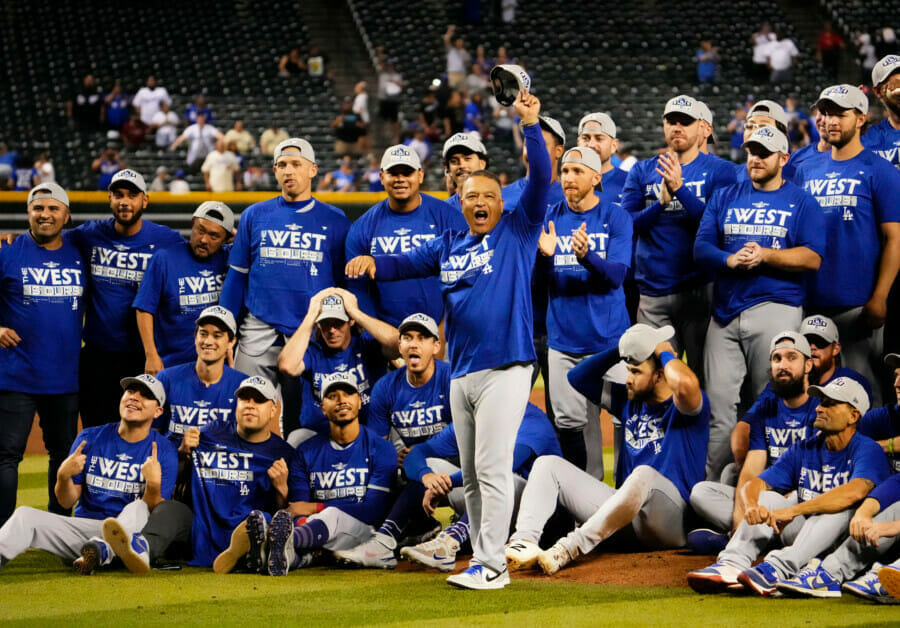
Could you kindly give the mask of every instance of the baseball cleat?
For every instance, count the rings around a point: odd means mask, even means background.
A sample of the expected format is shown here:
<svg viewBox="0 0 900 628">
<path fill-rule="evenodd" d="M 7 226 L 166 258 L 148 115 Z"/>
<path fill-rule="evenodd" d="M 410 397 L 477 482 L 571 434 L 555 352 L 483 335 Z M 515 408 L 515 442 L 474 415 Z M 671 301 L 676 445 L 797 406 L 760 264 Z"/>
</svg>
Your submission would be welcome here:
<svg viewBox="0 0 900 628">
<path fill-rule="evenodd" d="M 213 565 L 213 571 L 218 574 L 226 574 L 231 572 L 240 560 L 247 556 L 251 546 L 247 530 L 247 521 L 245 520 L 238 524 L 233 531 L 230 539 L 230 543 L 228 547 L 215 558 Z"/>
<path fill-rule="evenodd" d="M 794 577 L 777 582 L 776 587 L 778 591 L 790 596 L 824 598 L 836 598 L 841 597 L 841 585 L 823 568 L 821 559 L 814 559 Z"/>
<path fill-rule="evenodd" d="M 268 525 L 266 518 L 263 512 L 258 510 L 253 510 L 248 516 L 246 520 L 246 532 L 249 544 L 249 548 L 246 554 L 247 558 L 246 563 L 247 569 L 252 573 L 257 573 L 264 575 L 268 573 L 267 561 L 268 559 L 268 547 L 267 543 Z"/>
<path fill-rule="evenodd" d="M 334 556 L 339 560 L 345 563 L 357 565 L 363 567 L 387 569 L 393 569 L 398 565 L 394 552 L 397 544 L 394 538 L 377 531 L 374 536 L 368 541 L 348 550 L 333 551 Z"/>
<path fill-rule="evenodd" d="M 579 556 L 578 549 L 574 549 L 574 554 L 559 542 L 557 542 L 547 550 L 540 553 L 537 558 L 537 562 L 543 572 L 549 576 L 554 574 L 564 567 L 570 562 Z"/>
<path fill-rule="evenodd" d="M 542 551 L 537 544 L 526 540 L 519 539 L 511 540 L 507 545 L 505 551 L 505 556 L 508 568 L 512 572 L 534 568 Z"/>
<path fill-rule="evenodd" d="M 879 571 L 887 568 L 877 561 L 869 571 L 858 578 L 842 585 L 842 589 L 847 592 L 869 600 L 884 604 L 899 604 L 900 600 L 892 596 L 885 588 L 880 581 L 879 576 Z"/>
<path fill-rule="evenodd" d="M 766 562 L 762 562 L 757 565 L 744 570 L 738 575 L 738 581 L 748 589 L 764 597 L 776 597 L 779 593 L 776 586 L 780 579 L 778 574 L 774 568 Z"/>
<path fill-rule="evenodd" d="M 880 583 L 887 593 L 894 598 L 900 599 L 900 568 L 892 564 L 881 568 L 877 573 Z"/>
<path fill-rule="evenodd" d="M 738 581 L 738 577 L 741 572 L 741 569 L 722 563 L 716 563 L 705 568 L 688 573 L 687 580 L 690 587 L 696 592 L 703 594 L 712 594 L 735 590 L 743 588 Z"/>
<path fill-rule="evenodd" d="M 108 549 L 104 543 L 94 540 L 90 540 L 83 545 L 81 549 L 81 556 L 73 562 L 73 569 L 80 575 L 88 576 L 92 574 L 96 568 L 108 560 Z"/>
<path fill-rule="evenodd" d="M 430 541 L 409 547 L 405 547 L 400 550 L 400 555 L 420 564 L 446 572 L 452 571 L 456 563 L 456 555 L 460 547 L 458 542 L 452 536 L 443 534 Z"/>
<path fill-rule="evenodd" d="M 267 536 L 268 554 L 268 575 L 273 576 L 283 576 L 287 575 L 296 555 L 293 543 L 293 518 L 288 510 L 279 510 L 273 517 L 269 527 Z"/>
<path fill-rule="evenodd" d="M 496 572 L 482 565 L 471 565 L 467 570 L 459 574 L 450 576 L 445 580 L 453 586 L 460 588 L 474 590 L 491 590 L 504 588 L 510 581 L 508 569 L 505 566 L 502 571 Z"/>
<path fill-rule="evenodd" d="M 111 517 L 104 520 L 102 528 L 104 540 L 108 543 L 114 554 L 119 557 L 130 572 L 137 574 L 147 574 L 150 570 L 149 546 L 143 535 L 136 533 L 129 535 L 116 518 Z"/>
<path fill-rule="evenodd" d="M 686 546 L 698 554 L 717 555 L 724 549 L 729 540 L 729 535 L 706 528 L 701 528 L 689 532 L 686 537 Z"/>
</svg>

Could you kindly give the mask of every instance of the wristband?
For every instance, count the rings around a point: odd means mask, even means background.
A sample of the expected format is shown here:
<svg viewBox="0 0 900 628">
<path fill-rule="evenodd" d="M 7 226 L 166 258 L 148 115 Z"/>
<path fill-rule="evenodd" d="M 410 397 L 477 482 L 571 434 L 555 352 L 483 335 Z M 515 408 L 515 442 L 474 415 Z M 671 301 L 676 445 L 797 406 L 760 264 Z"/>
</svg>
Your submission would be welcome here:
<svg viewBox="0 0 900 628">
<path fill-rule="evenodd" d="M 316 513 L 320 513 L 324 510 L 326 506 L 323 502 L 318 502 L 315 507 Z"/>
<path fill-rule="evenodd" d="M 894 436 L 889 439 L 888 451 L 889 455 L 893 456 L 894 454 Z"/>
<path fill-rule="evenodd" d="M 668 351 L 664 351 L 659 355 L 659 359 L 663 369 L 665 369 L 666 365 L 672 360 L 677 359 L 675 355 Z"/>
</svg>

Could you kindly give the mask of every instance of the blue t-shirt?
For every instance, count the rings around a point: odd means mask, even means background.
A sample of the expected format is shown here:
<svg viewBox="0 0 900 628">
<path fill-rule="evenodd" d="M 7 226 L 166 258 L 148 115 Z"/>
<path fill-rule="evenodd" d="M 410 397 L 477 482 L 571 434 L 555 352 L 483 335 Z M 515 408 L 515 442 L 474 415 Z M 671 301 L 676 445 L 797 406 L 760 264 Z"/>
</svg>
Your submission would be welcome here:
<svg viewBox="0 0 900 628">
<path fill-rule="evenodd" d="M 557 235 L 556 249 L 551 259 L 545 260 L 552 266 L 548 275 L 549 303 L 547 314 L 548 346 L 556 350 L 579 354 L 596 353 L 617 344 L 619 338 L 631 324 L 621 283 L 624 272 L 614 284 L 605 273 L 604 263 L 619 264 L 626 268 L 630 266 L 632 255 L 632 221 L 628 213 L 617 204 L 599 202 L 587 212 L 575 212 L 564 202 L 551 207 L 546 214 L 545 223 L 554 222 Z M 583 260 L 579 260 L 572 249 L 572 234 L 585 222 L 591 249 Z"/>
<path fill-rule="evenodd" d="M 367 426 L 372 432 L 381 437 L 388 437 L 391 427 L 395 430 L 405 447 L 416 445 L 439 433 L 451 423 L 450 406 L 450 368 L 447 362 L 440 360 L 434 360 L 435 370 L 430 380 L 421 386 L 415 387 L 408 382 L 406 366 L 396 370 L 379 379 L 372 389 Z"/>
<path fill-rule="evenodd" d="M 720 325 L 726 325 L 744 310 L 766 301 L 794 306 L 803 305 L 805 293 L 805 273 L 784 271 L 762 263 L 751 270 L 727 268 L 726 259 L 750 242 L 755 242 L 764 248 L 779 249 L 806 247 L 824 257 L 826 248 L 821 213 L 813 199 L 798 187 L 787 181 L 777 191 L 757 191 L 749 181 L 717 190 L 710 199 L 697 231 L 694 253 L 697 263 L 718 272 L 714 285 L 713 316 Z"/>
<path fill-rule="evenodd" d="M 884 440 L 900 435 L 900 406 L 894 404 L 872 409 L 859 420 L 858 432 L 876 441 Z M 894 455 L 888 455 L 889 462 L 894 473 L 900 472 L 900 451 L 895 451 Z"/>
<path fill-rule="evenodd" d="M 158 353 L 165 366 L 172 366 L 195 360 L 197 356 L 194 341 L 194 332 L 197 317 L 207 307 L 218 304 L 222 286 L 227 269 L 228 248 L 224 247 L 210 258 L 200 261 L 193 256 L 190 245 L 186 242 L 181 245 L 158 251 L 151 258 L 133 303 L 134 308 L 154 315 L 154 338 Z"/>
<path fill-rule="evenodd" d="M 285 335 L 290 335 L 296 330 L 309 308 L 311 297 L 325 288 L 344 285 L 344 245 L 350 223 L 342 210 L 314 199 L 292 203 L 280 196 L 250 206 L 241 214 L 236 237 L 228 260 L 232 270 L 246 274 L 246 292 L 243 304 L 253 315 Z M 232 310 L 236 317 L 240 314 L 232 304 L 241 296 L 225 294 L 233 287 L 230 278 L 223 289 L 221 303 Z"/>
<path fill-rule="evenodd" d="M 34 186 L 34 178 L 38 176 L 37 168 L 29 167 L 23 168 L 14 168 L 12 176 L 14 183 L 13 191 L 30 191 Z"/>
<path fill-rule="evenodd" d="M 830 148 L 823 152 L 818 151 L 817 143 L 811 143 L 791 153 L 788 161 L 782 169 L 782 175 L 783 177 L 796 183 L 795 178 L 797 170 L 801 165 L 818 156 L 830 153 Z"/>
<path fill-rule="evenodd" d="M 864 146 L 893 165 L 896 169 L 900 169 L 900 129 L 894 128 L 891 124 L 890 119 L 886 117 L 880 122 L 870 127 L 861 139 Z"/>
<path fill-rule="evenodd" d="M 357 438 L 347 445 L 341 445 L 331 439 L 329 435 L 318 435 L 299 445 L 300 467 L 298 479 L 302 487 L 301 501 L 324 503 L 326 507 L 335 507 L 364 523 L 379 526 L 388 507 L 392 479 L 397 468 L 397 452 L 389 442 L 375 435 L 364 426 L 360 426 L 360 432 Z"/>
<path fill-rule="evenodd" d="M 856 432 L 847 445 L 839 451 L 829 451 L 825 445 L 825 436 L 820 433 L 790 447 L 773 465 L 762 472 L 759 477 L 775 490 L 783 493 L 797 489 L 799 502 L 809 501 L 856 478 L 867 479 L 876 485 L 888 477 L 890 471 L 885 455 L 876 442 Z"/>
<path fill-rule="evenodd" d="M 805 403 L 795 408 L 789 407 L 768 387 L 741 420 L 750 424 L 750 441 L 749 450 L 764 450 L 767 454 L 766 467 L 770 466 L 792 445 L 812 436 L 814 431 L 813 427 L 819 400 L 810 396 Z"/>
<path fill-rule="evenodd" d="M 867 497 L 877 500 L 882 510 L 883 510 L 900 500 L 900 474 L 895 474 L 879 484 L 869 493 Z"/>
<path fill-rule="evenodd" d="M 331 173 L 334 183 L 336 191 L 348 191 L 352 189 L 352 187 L 356 180 L 356 173 L 354 172 L 347 173 L 340 169 L 337 169 Z"/>
<path fill-rule="evenodd" d="M 302 501 L 306 493 L 301 482 L 302 473 L 298 453 L 278 436 L 271 434 L 265 442 L 250 443 L 238 435 L 235 421 L 227 423 L 213 423 L 201 432 L 199 444 L 191 453 L 192 469 L 191 495 L 193 504 L 192 539 L 194 554 L 189 564 L 196 566 L 211 566 L 216 557 L 229 546 L 232 531 L 254 509 L 273 513 L 277 508 L 276 494 L 267 471 L 277 459 L 284 459 L 288 469 L 288 502 Z"/>
<path fill-rule="evenodd" d="M 360 423 L 364 425 L 368 422 L 371 391 L 372 386 L 387 372 L 386 360 L 383 355 L 381 344 L 365 331 L 358 336 L 353 335 L 347 348 L 342 351 L 333 351 L 323 342 L 312 339 L 303 358 L 304 370 L 300 377 L 303 390 L 303 398 L 300 421 L 302 427 L 326 434 L 329 430 L 329 423 L 321 409 L 321 382 L 325 377 L 334 373 L 352 373 L 359 389 L 361 404 L 359 415 Z"/>
<path fill-rule="evenodd" d="M 151 429 L 147 437 L 135 443 L 126 442 L 118 435 L 119 421 L 85 429 L 77 435 L 70 451 L 71 455 L 84 440 L 86 444 L 82 452 L 86 457 L 84 469 L 72 478 L 74 484 L 82 486 L 81 496 L 73 514 L 77 517 L 102 520 L 108 517 L 117 517 L 126 505 L 142 497 L 145 487 L 145 482 L 140 469 L 152 453 L 152 443 L 157 443 L 157 456 L 161 469 L 161 497 L 168 500 L 173 492 L 178 471 L 178 457 L 176 448 L 163 436 Z"/>
<path fill-rule="evenodd" d="M 452 208 L 459 212 L 460 214 L 462 213 L 461 204 L 458 193 L 456 193 L 447 198 L 444 202 Z"/>
<path fill-rule="evenodd" d="M 597 191 L 597 194 L 603 203 L 620 203 L 625 183 L 627 179 L 628 173 L 622 169 L 614 167 L 613 169 L 602 174 L 602 190 Z"/>
<path fill-rule="evenodd" d="M 880 224 L 886 222 L 900 222 L 900 204 L 897 200 L 900 189 L 900 172 L 870 150 L 863 150 L 858 156 L 842 161 L 835 161 L 828 152 L 801 165 L 795 176 L 795 182 L 816 198 L 824 215 L 825 225 L 825 240 L 829 245 L 819 271 L 810 277 L 807 305 L 811 308 L 822 306 L 853 307 L 864 305 L 872 295 L 878 277 L 881 246 Z"/>
<path fill-rule="evenodd" d="M 85 262 L 90 264 L 89 285 L 84 332 L 85 343 L 97 346 L 107 351 L 143 351 L 137 330 L 135 314 L 132 305 L 151 257 L 159 250 L 184 244 L 184 237 L 168 227 L 143 219 L 141 231 L 131 236 L 122 235 L 115 230 L 113 217 L 104 220 L 87 222 L 66 233 L 81 252 Z"/>
<path fill-rule="evenodd" d="M 708 82 L 714 79 L 716 74 L 717 66 L 716 62 L 714 61 L 701 60 L 703 56 L 708 53 L 702 50 L 698 50 L 695 55 L 695 59 L 697 63 L 697 73 L 698 79 L 702 82 Z"/>
<path fill-rule="evenodd" d="M 195 428 L 202 429 L 210 424 L 219 422 L 231 424 L 235 423 L 236 398 L 234 394 L 247 375 L 224 364 L 222 378 L 214 384 L 208 386 L 202 382 L 197 374 L 195 362 L 164 368 L 157 374 L 157 378 L 163 386 L 166 394 L 166 403 L 164 412 L 154 423 L 154 427 L 167 436 L 176 446 L 180 445 L 184 434 L 188 429 Z"/>
<path fill-rule="evenodd" d="M 80 252 L 65 239 L 60 249 L 50 250 L 38 246 L 29 233 L 0 248 L 0 326 L 14 330 L 22 340 L 17 346 L 0 350 L 0 390 L 40 394 L 61 394 L 78 392 L 78 367 L 84 306 L 84 293 L 87 280 Z"/>
<path fill-rule="evenodd" d="M 692 162 L 682 165 L 683 186 L 675 193 L 675 199 L 663 208 L 657 199 L 662 185 L 661 176 L 655 172 L 659 162 L 657 157 L 637 162 L 629 172 L 622 194 L 621 206 L 632 215 L 637 242 L 635 254 L 635 276 L 641 295 L 663 296 L 684 291 L 709 281 L 709 273 L 694 261 L 693 251 L 696 231 L 707 201 L 716 190 L 735 182 L 734 164 L 714 156 L 700 153 Z"/>
<path fill-rule="evenodd" d="M 346 256 L 348 260 L 361 255 L 378 255 L 406 253 L 447 231 L 464 233 L 469 227 L 460 212 L 454 210 L 442 201 L 426 194 L 420 194 L 421 204 L 410 212 L 403 213 L 391 211 L 388 198 L 368 209 L 350 228 L 346 241 Z M 357 284 L 357 296 L 372 301 L 373 308 L 362 308 L 375 317 L 397 327 L 409 314 L 419 312 L 426 313 L 436 321 L 442 320 L 443 312 L 438 277 L 429 277 L 396 281 L 378 281 L 378 275 L 374 282 L 366 279 Z"/>
</svg>

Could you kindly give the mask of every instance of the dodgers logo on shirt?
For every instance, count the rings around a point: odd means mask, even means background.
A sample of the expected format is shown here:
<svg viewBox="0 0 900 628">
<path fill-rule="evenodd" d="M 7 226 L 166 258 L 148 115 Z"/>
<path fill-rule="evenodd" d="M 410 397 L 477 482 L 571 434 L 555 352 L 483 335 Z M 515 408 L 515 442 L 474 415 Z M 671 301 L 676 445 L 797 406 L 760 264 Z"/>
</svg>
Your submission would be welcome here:
<svg viewBox="0 0 900 628">
<path fill-rule="evenodd" d="M 396 236 L 376 236 L 372 238 L 370 245 L 370 251 L 372 255 L 383 254 L 406 253 L 435 237 L 435 233 L 413 234 L 410 229 L 403 228 L 392 231 Z M 432 230 L 435 225 L 431 225 Z"/>
<path fill-rule="evenodd" d="M 801 470 L 798 494 L 802 501 L 808 501 L 839 486 L 846 484 L 850 479 L 851 471 L 847 470 L 836 472 L 834 467 L 830 465 L 823 465 L 822 469 L 820 470 L 803 467 Z"/>
<path fill-rule="evenodd" d="M 230 482 L 253 482 L 255 474 L 251 467 L 251 462 L 254 454 L 248 452 L 216 450 L 212 451 L 195 449 L 192 453 L 196 470 L 200 478 Z"/>
<path fill-rule="evenodd" d="M 209 270 L 199 270 L 197 276 L 186 276 L 178 278 L 179 303 L 182 308 L 208 305 L 218 303 L 224 280 L 225 273 L 217 274 Z"/>
<path fill-rule="evenodd" d="M 262 229 L 259 254 L 263 261 L 270 260 L 280 260 L 286 262 L 308 262 L 319 263 L 323 261 L 325 244 L 327 238 L 327 234 L 304 231 L 301 225 L 291 223 L 282 230 L 278 229 Z M 327 229 L 323 226 L 323 230 Z"/>
<path fill-rule="evenodd" d="M 424 401 L 417 401 L 409 404 L 407 409 L 392 411 L 391 422 L 402 438 L 416 438 L 432 436 L 442 431 L 445 426 L 442 422 L 442 414 L 445 407 L 441 404 L 430 406 Z"/>
<path fill-rule="evenodd" d="M 325 501 L 350 497 L 361 498 L 365 497 L 369 472 L 367 467 L 350 467 L 345 463 L 339 462 L 331 465 L 331 470 L 325 471 L 315 471 L 310 474 L 310 485 L 318 501 Z"/>
<path fill-rule="evenodd" d="M 123 459 L 112 459 L 97 455 L 92 455 L 84 479 L 84 484 L 95 489 L 132 495 L 138 495 L 143 492 L 144 484 L 140 463 L 130 463 L 131 457 L 124 454 L 120 454 L 115 457 Z"/>
<path fill-rule="evenodd" d="M 202 427 L 214 421 L 227 421 L 231 418 L 232 408 L 209 408 L 211 402 L 200 400 L 196 400 L 193 406 L 174 404 L 170 406 L 171 419 L 169 425 L 169 433 L 183 434 L 192 427 Z"/>
<path fill-rule="evenodd" d="M 59 268 L 59 264 L 55 262 L 44 262 L 41 267 L 21 267 L 23 295 L 25 303 L 37 300 L 46 301 L 62 301 L 68 298 L 74 298 L 77 305 L 77 299 L 83 296 L 84 290 L 82 283 L 82 270 L 71 268 Z"/>
<path fill-rule="evenodd" d="M 573 252 L 573 247 L 572 242 L 573 236 L 569 235 L 557 235 L 557 250 L 560 252 L 554 256 L 554 267 L 567 266 L 576 266 L 582 268 L 576 256 Z M 610 234 L 601 232 L 587 233 L 589 241 L 589 251 L 597 253 L 601 258 L 606 259 L 607 255 L 607 246 Z"/>
<path fill-rule="evenodd" d="M 92 247 L 91 258 L 91 272 L 94 279 L 101 278 L 107 279 L 114 283 L 139 284 L 142 280 L 152 253 L 131 252 L 127 245 L 117 244 L 112 248 L 97 246 Z"/>
<path fill-rule="evenodd" d="M 662 440 L 665 434 L 662 424 L 662 417 L 645 414 L 639 415 L 635 414 L 630 417 L 626 423 L 625 432 L 625 440 L 630 449 L 637 451 L 643 450 L 647 446 Z M 660 448 L 656 447 L 653 453 L 659 453 Z"/>
<path fill-rule="evenodd" d="M 490 248 L 488 241 L 491 234 L 486 234 L 480 243 L 469 247 L 467 253 L 463 255 L 449 255 L 447 261 L 441 264 L 441 283 L 454 283 L 462 278 L 470 278 L 482 274 L 489 274 L 493 271 L 490 262 L 494 253 L 494 249 Z"/>
</svg>

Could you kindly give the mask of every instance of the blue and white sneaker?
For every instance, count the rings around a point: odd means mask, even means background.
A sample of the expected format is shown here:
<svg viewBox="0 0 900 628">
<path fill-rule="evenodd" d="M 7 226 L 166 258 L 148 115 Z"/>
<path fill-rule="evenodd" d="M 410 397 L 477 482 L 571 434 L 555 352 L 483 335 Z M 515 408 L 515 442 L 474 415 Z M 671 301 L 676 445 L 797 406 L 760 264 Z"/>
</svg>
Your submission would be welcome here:
<svg viewBox="0 0 900 628">
<path fill-rule="evenodd" d="M 471 565 L 465 572 L 450 576 L 445 580 L 453 586 L 460 588 L 472 590 L 488 590 L 501 589 L 510 583 L 509 573 L 505 565 L 502 571 L 497 572 L 482 565 Z"/>
<path fill-rule="evenodd" d="M 896 604 L 900 603 L 898 599 L 893 597 L 885 588 L 879 578 L 879 572 L 886 568 L 883 564 L 876 562 L 869 571 L 854 580 L 843 584 L 842 589 L 847 592 L 872 601 L 885 604 Z"/>
<path fill-rule="evenodd" d="M 701 528 L 689 532 L 686 537 L 686 546 L 696 553 L 715 556 L 719 554 L 725 547 L 728 543 L 730 535 L 706 528 Z"/>
<path fill-rule="evenodd" d="M 780 579 L 779 575 L 773 566 L 765 562 L 762 562 L 757 565 L 741 572 L 737 577 L 738 581 L 748 589 L 764 597 L 776 597 L 780 595 L 776 587 Z"/>
<path fill-rule="evenodd" d="M 689 586 L 696 592 L 703 594 L 714 594 L 729 591 L 742 590 L 743 586 L 738 581 L 738 576 L 742 573 L 739 568 L 723 563 L 716 563 L 705 568 L 688 573 L 687 578 Z"/>
<path fill-rule="evenodd" d="M 795 577 L 777 582 L 776 587 L 778 591 L 791 596 L 825 598 L 841 598 L 841 584 L 832 577 L 830 573 L 823 568 L 821 559 L 812 559 Z"/>
<path fill-rule="evenodd" d="M 351 549 L 334 551 L 334 556 L 339 560 L 345 563 L 370 568 L 393 569 L 397 566 L 397 561 L 394 553 L 398 542 L 392 537 L 377 531 L 370 540 Z"/>
<path fill-rule="evenodd" d="M 268 575 L 273 576 L 284 576 L 288 574 L 295 557 L 295 551 L 293 543 L 293 533 L 294 527 L 293 518 L 288 510 L 279 510 L 273 517 L 269 526 L 267 538 L 268 550 Z"/>
<path fill-rule="evenodd" d="M 258 573 L 264 576 L 268 571 L 268 557 L 267 553 L 268 547 L 267 543 L 269 527 L 264 512 L 253 509 L 246 519 L 246 530 L 249 546 L 246 555 L 246 568 L 252 573 Z"/>
<path fill-rule="evenodd" d="M 138 533 L 129 534 L 115 518 L 107 518 L 103 523 L 102 527 L 104 540 L 108 543 L 112 550 L 123 562 L 130 572 L 143 575 L 150 571 L 149 545 L 144 536 Z"/>
<path fill-rule="evenodd" d="M 96 568 L 102 565 L 107 564 L 111 561 L 111 552 L 108 545 L 100 539 L 91 539 L 81 547 L 81 556 L 76 559 L 73 563 L 73 567 L 77 574 L 88 576 L 92 574 Z"/>
<path fill-rule="evenodd" d="M 877 571 L 878 578 L 881 585 L 890 596 L 897 600 L 900 600 L 900 569 L 894 563 L 883 567 Z"/>
<path fill-rule="evenodd" d="M 400 550 L 400 555 L 420 564 L 437 569 L 443 572 L 449 572 L 454 569 L 456 562 L 456 555 L 460 548 L 459 544 L 452 536 L 442 533 L 432 540 L 415 546 L 405 547 Z"/>
</svg>

